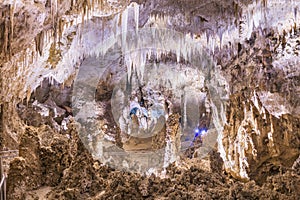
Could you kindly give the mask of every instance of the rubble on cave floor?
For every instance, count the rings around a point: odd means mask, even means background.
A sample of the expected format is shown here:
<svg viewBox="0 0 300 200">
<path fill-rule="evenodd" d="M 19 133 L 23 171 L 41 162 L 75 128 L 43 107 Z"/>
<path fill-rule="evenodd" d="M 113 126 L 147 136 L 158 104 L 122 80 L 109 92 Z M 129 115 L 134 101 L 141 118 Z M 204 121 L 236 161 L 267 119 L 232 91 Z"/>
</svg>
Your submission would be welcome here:
<svg viewBox="0 0 300 200">
<path fill-rule="evenodd" d="M 298 196 L 300 176 L 298 167 L 293 169 L 285 168 L 282 172 L 268 175 L 264 181 L 259 183 L 252 180 L 248 182 L 241 182 L 225 172 L 220 155 L 213 149 L 205 158 L 193 158 L 183 157 L 179 163 L 169 165 L 163 178 L 153 174 L 148 176 L 130 172 L 117 170 L 101 163 L 93 158 L 78 136 L 73 116 L 69 116 L 70 120 L 66 124 L 66 129 L 51 125 L 51 123 L 58 124 L 58 121 L 48 121 L 48 125 L 36 124 L 29 121 L 36 121 L 33 116 L 37 115 L 45 119 L 50 118 L 40 115 L 40 106 L 31 101 L 27 109 L 31 110 L 31 118 L 24 118 L 28 125 L 20 140 L 20 155 L 11 164 L 8 182 L 9 199 L 35 199 L 39 198 L 52 199 L 107 199 L 111 198 L 118 199 L 203 199 L 207 198 L 224 199 L 255 199 L 259 198 L 270 199 L 294 199 Z M 174 120 L 171 124 L 176 125 L 179 116 L 169 115 L 170 120 Z M 156 145 L 162 139 L 157 138 Z M 37 106 L 33 110 L 31 106 Z"/>
<path fill-rule="evenodd" d="M 14 160 L 11 164 L 9 175 L 8 189 L 10 193 L 9 199 L 36 199 L 42 195 L 47 199 L 106 199 L 110 198 L 119 199 L 202 199 L 206 198 L 227 199 L 255 199 L 259 198 L 270 199 L 296 199 L 299 194 L 299 186 L 300 176 L 299 171 L 289 170 L 281 174 L 270 176 L 262 186 L 257 185 L 254 181 L 244 183 L 231 178 L 222 170 L 222 161 L 218 154 L 214 149 L 203 161 L 195 160 L 190 160 L 186 161 L 187 165 L 179 167 L 174 164 L 170 165 L 167 169 L 166 178 L 161 178 L 154 175 L 148 176 L 123 171 L 119 171 L 101 164 L 99 161 L 93 159 L 91 155 L 84 147 L 74 130 L 70 129 L 68 133 L 71 137 L 65 137 L 62 133 L 52 132 L 50 126 L 46 126 L 38 128 L 29 128 L 21 138 L 21 146 L 20 157 Z M 48 141 L 41 144 L 42 138 Z M 35 173 L 31 175 L 33 167 Z M 50 134 L 55 137 L 46 137 Z"/>
</svg>

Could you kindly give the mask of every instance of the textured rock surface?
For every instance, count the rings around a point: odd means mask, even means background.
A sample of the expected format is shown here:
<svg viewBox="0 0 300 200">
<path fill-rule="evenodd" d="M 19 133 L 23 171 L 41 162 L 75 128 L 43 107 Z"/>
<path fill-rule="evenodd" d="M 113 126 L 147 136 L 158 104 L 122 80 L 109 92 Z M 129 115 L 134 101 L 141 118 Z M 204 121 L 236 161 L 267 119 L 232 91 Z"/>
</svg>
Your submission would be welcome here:
<svg viewBox="0 0 300 200">
<path fill-rule="evenodd" d="M 153 175 L 149 177 L 112 169 L 95 160 L 79 138 L 73 120 L 70 105 L 70 94 L 75 73 L 81 62 L 90 54 L 97 54 L 96 45 L 111 36 L 113 32 L 124 31 L 125 27 L 137 28 L 132 15 L 116 14 L 125 8 L 129 1 L 40 1 L 26 1 L 16 0 L 14 4 L 6 0 L 0 4 L 1 17 L 0 22 L 0 86 L 1 90 L 0 103 L 0 149 L 20 149 L 19 157 L 12 161 L 8 177 L 8 199 L 183 199 L 296 199 L 299 194 L 300 177 L 299 170 L 300 121 L 299 36 L 300 32 L 298 14 L 299 3 L 295 1 L 287 6 L 277 5 L 276 1 L 211 1 L 174 1 L 170 0 L 158 1 L 137 1 L 140 5 L 138 26 L 169 28 L 185 34 L 192 33 L 192 38 L 198 38 L 206 47 L 226 80 L 230 96 L 226 112 L 226 116 L 222 116 L 227 122 L 219 139 L 218 149 L 211 152 L 206 158 L 182 159 L 182 163 L 177 163 L 168 167 L 165 180 Z M 113 119 L 110 100 L 113 87 L 111 76 L 116 72 L 109 71 L 97 88 L 96 99 L 105 109 L 99 119 L 101 128 L 108 133 L 116 133 L 115 143 L 122 148 L 122 134 Z M 157 149 L 170 144 L 161 139 L 169 136 L 177 143 L 176 135 L 180 116 L 175 114 L 170 116 L 168 123 L 160 133 L 152 139 L 152 148 Z M 176 52 L 170 55 L 158 55 L 175 65 L 178 52 L 188 53 L 175 43 Z M 180 106 L 175 105 L 175 113 L 179 113 Z M 122 68 L 118 73 L 125 73 L 126 69 Z M 185 65 L 184 60 L 176 64 Z M 134 5 L 128 13 L 133 13 Z M 96 144 L 90 144 L 91 148 L 95 148 Z M 159 61 L 152 57 L 152 61 Z"/>
<path fill-rule="evenodd" d="M 282 61 L 281 50 L 275 49 L 282 45 L 283 35 L 275 35 L 271 28 L 263 33 L 254 33 L 251 38 L 244 43 L 239 54 L 236 58 L 226 62 L 219 63 L 223 69 L 231 86 L 232 93 L 229 103 L 229 108 L 227 112 L 227 124 L 225 127 L 223 141 L 226 151 L 225 167 L 228 166 L 235 176 L 242 176 L 247 177 L 247 171 L 250 178 L 262 183 L 270 175 L 279 173 L 286 168 L 291 168 L 294 162 L 299 155 L 299 141 L 300 137 L 299 120 L 299 89 L 298 74 L 299 65 L 297 64 L 285 68 L 286 62 L 279 65 L 277 61 Z M 291 29 L 297 29 L 286 41 L 291 44 L 294 38 L 299 38 L 298 32 L 298 28 L 295 27 Z"/>
<path fill-rule="evenodd" d="M 275 175 L 268 172 L 268 176 L 267 180 L 264 176 L 259 177 L 257 184 L 253 181 L 246 183 L 242 183 L 230 178 L 223 172 L 222 165 L 222 160 L 214 150 L 207 159 L 211 161 L 206 168 L 203 161 L 189 161 L 188 168 L 179 168 L 172 165 L 168 167 L 166 180 L 154 176 L 146 177 L 136 174 L 121 172 L 102 165 L 91 157 L 90 153 L 85 149 L 75 130 L 71 122 L 68 126 L 70 131 L 62 131 L 59 133 L 48 126 L 43 126 L 36 128 L 27 128 L 21 138 L 20 145 L 20 157 L 15 159 L 11 164 L 8 182 L 8 189 L 10 193 L 10 199 L 18 199 L 38 197 L 44 191 L 44 186 L 51 186 L 46 195 L 46 199 L 108 199 L 111 197 L 118 199 L 151 199 L 155 198 L 162 199 L 188 199 L 217 198 L 226 199 L 243 198 L 265 198 L 276 199 L 280 198 L 295 199 L 298 195 L 299 175 L 299 171 L 294 171 L 284 165 L 275 165 L 282 167 L 279 169 L 272 169 L 273 165 L 261 164 L 267 169 L 273 170 Z M 259 168 L 250 170 L 260 172 L 265 172 Z M 269 151 L 266 147 L 261 149 L 265 151 Z M 270 158 L 272 154 L 265 153 Z M 258 175 L 252 178 L 258 178 Z M 250 166 L 258 166 L 254 164 Z M 35 190 L 42 187 L 40 190 Z M 259 182 L 261 186 L 257 185 Z"/>
<path fill-rule="evenodd" d="M 196 162 L 190 164 L 189 169 L 179 168 L 172 165 L 167 168 L 167 178 L 163 179 L 154 176 L 146 177 L 136 174 L 122 172 L 103 166 L 97 161 L 93 160 L 79 139 L 75 136 L 71 140 L 73 151 L 66 152 L 65 151 L 54 159 L 50 156 L 44 156 L 42 166 L 54 168 L 46 164 L 55 162 L 65 156 L 70 158 L 70 152 L 72 152 L 72 162 L 67 164 L 59 183 L 52 179 L 48 179 L 43 185 L 50 185 L 54 186 L 46 196 L 47 199 L 108 199 L 112 198 L 119 199 L 200 199 L 207 198 L 230 199 L 255 199 L 259 198 L 270 199 L 295 199 L 299 193 L 299 174 L 294 171 L 288 171 L 278 175 L 269 177 L 263 185 L 259 186 L 253 181 L 243 183 L 230 178 L 221 172 L 221 169 L 216 169 L 215 166 L 221 166 L 222 161 L 217 153 L 212 152 L 210 156 L 212 172 L 204 169 Z M 18 180 L 12 174 L 17 173 L 20 181 L 27 176 L 33 178 L 36 176 L 26 174 L 27 168 L 23 168 L 22 159 L 20 158 L 15 160 L 12 164 L 10 177 L 15 181 Z M 28 183 L 21 188 L 17 187 L 24 197 L 26 196 L 24 191 L 36 188 L 36 182 L 28 181 Z M 22 196 L 15 192 L 11 199 L 22 199 Z M 27 196 L 29 199 L 29 195 L 34 196 L 34 192 L 29 192 Z M 43 188 L 41 191 L 35 191 L 36 195 L 43 191 Z M 29 162 L 30 169 L 32 168 Z M 37 181 L 38 179 L 32 179 Z"/>
<path fill-rule="evenodd" d="M 121 1 L 113 3 L 104 0 L 98 1 L 65 1 L 61 2 L 55 1 L 27 1 L 18 0 L 14 1 L 5 1 L 0 3 L 0 12 L 2 17 L 0 20 L 0 68 L 1 72 L 0 79 L 1 94 L 0 99 L 3 115 L 2 120 L 4 140 L 1 144 L 4 148 L 15 148 L 14 143 L 18 142 L 19 138 L 23 131 L 21 131 L 24 124 L 17 120 L 15 109 L 17 104 L 24 99 L 29 100 L 32 93 L 41 83 L 45 78 L 49 78 L 51 83 L 55 80 L 66 85 L 70 85 L 73 79 L 75 68 L 81 61 L 83 57 L 83 53 L 74 55 L 71 48 L 79 49 L 81 45 L 79 41 L 85 23 L 93 16 L 103 17 L 120 11 L 129 3 L 126 1 Z M 61 66 L 56 68 L 57 64 Z"/>
</svg>

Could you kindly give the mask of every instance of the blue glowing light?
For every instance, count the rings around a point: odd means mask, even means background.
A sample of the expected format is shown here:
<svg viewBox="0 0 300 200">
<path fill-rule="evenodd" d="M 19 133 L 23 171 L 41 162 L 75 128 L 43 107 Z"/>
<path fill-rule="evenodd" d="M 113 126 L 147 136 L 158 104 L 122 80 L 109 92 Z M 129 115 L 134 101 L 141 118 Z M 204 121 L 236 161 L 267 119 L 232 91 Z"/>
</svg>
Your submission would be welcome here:
<svg viewBox="0 0 300 200">
<path fill-rule="evenodd" d="M 196 128 L 198 129 L 195 129 L 194 133 L 195 132 L 194 138 L 195 136 L 195 138 L 202 135 L 204 135 L 207 131 L 208 130 L 204 128 L 202 129 Z"/>
<path fill-rule="evenodd" d="M 200 136 L 200 137 L 205 134 L 207 133 L 207 128 L 200 128 L 202 129 L 196 128 L 194 131 L 194 137 L 192 141 L 191 142 L 190 146 L 192 146 L 194 143 L 197 137 Z"/>
</svg>

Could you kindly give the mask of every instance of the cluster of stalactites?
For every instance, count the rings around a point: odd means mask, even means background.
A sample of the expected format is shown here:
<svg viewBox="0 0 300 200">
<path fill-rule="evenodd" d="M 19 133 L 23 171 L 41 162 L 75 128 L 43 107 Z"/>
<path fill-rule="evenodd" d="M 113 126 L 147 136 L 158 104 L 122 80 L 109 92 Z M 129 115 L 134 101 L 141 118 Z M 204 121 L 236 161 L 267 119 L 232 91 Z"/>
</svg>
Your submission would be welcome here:
<svg viewBox="0 0 300 200">
<path fill-rule="evenodd" d="M 16 1 L 12 2 L 12 3 L 5 5 L 5 1 L 4 4 L 8 9 L 4 9 L 4 13 L 0 13 L 3 16 L 7 16 L 3 18 L 3 28 L 2 28 L 0 33 L 2 36 L 3 40 L 2 45 L 2 49 L 0 49 L 0 53 L 1 52 L 5 55 L 9 55 L 10 58 L 12 54 L 11 42 L 12 43 L 14 32 L 14 14 L 16 5 Z M 1 23 L 2 19 L 0 22 Z"/>
<path fill-rule="evenodd" d="M 103 16 L 112 15 L 116 12 L 124 8 L 126 1 L 119 2 L 118 6 L 112 5 L 107 1 L 101 0 L 77 1 L 71 0 L 61 4 L 56 0 L 46 1 L 45 7 L 48 11 L 51 28 L 44 29 L 37 33 L 31 42 L 27 41 L 30 45 L 25 49 L 17 52 L 13 51 L 13 56 L 1 60 L 4 61 L 0 76 L 7 77 L 14 81 L 1 84 L 3 94 L 0 102 L 10 102 L 13 98 L 22 99 L 27 96 L 27 100 L 34 89 L 39 86 L 41 81 L 45 78 L 49 78 L 51 83 L 55 81 L 62 83 L 68 80 L 70 76 L 74 73 L 74 67 L 78 66 L 86 51 L 78 51 L 78 47 L 83 45 L 82 36 L 86 30 L 84 21 L 90 20 L 93 16 Z M 17 0 L 13 1 L 4 1 L 3 5 L 8 7 L 8 11 L 2 15 L 7 16 L 4 20 L 4 27 L 2 35 L 3 41 L 1 52 L 6 56 L 10 55 L 12 52 L 13 34 L 15 37 L 18 33 L 14 33 L 14 16 L 22 7 L 31 6 L 26 4 L 33 4 L 33 2 L 25 2 Z"/>
</svg>

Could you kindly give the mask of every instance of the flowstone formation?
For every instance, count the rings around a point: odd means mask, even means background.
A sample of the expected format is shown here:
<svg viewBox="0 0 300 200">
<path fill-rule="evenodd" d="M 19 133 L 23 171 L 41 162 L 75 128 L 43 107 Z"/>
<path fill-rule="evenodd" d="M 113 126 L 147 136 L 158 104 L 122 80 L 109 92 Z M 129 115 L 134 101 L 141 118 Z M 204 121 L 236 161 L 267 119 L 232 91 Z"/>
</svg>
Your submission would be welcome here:
<svg viewBox="0 0 300 200">
<path fill-rule="evenodd" d="M 300 31 L 299 15 L 300 1 L 289 1 L 285 4 L 275 0 L 211 1 L 177 0 L 149 1 L 145 0 L 127 1 L 84 0 L 80 1 L 28 1 L 16 0 L 12 2 L 5 0 L 0 5 L 0 71 L 0 146 L 1 150 L 18 150 L 19 155 L 10 162 L 7 180 L 8 199 L 222 199 L 297 199 L 300 191 L 299 157 L 300 127 L 299 37 Z"/>
</svg>

